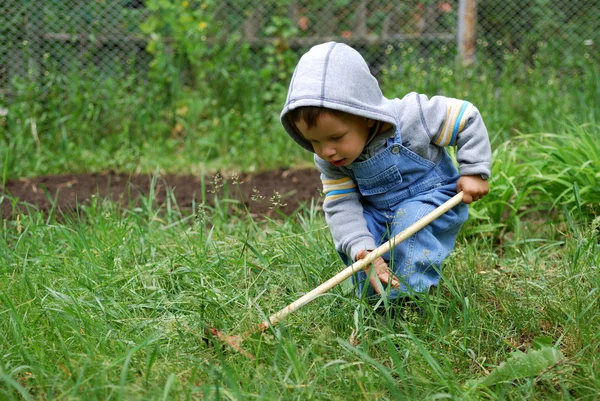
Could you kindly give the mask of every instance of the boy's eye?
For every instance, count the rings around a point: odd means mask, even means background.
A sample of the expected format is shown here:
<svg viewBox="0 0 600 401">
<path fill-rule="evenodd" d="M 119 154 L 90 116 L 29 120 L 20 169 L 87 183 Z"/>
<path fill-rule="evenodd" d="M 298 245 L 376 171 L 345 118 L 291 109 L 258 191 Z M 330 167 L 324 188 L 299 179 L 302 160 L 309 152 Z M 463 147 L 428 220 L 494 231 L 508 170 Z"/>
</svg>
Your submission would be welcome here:
<svg viewBox="0 0 600 401">
<path fill-rule="evenodd" d="M 344 134 L 340 135 L 330 138 L 335 141 L 342 139 L 344 136 Z"/>
</svg>

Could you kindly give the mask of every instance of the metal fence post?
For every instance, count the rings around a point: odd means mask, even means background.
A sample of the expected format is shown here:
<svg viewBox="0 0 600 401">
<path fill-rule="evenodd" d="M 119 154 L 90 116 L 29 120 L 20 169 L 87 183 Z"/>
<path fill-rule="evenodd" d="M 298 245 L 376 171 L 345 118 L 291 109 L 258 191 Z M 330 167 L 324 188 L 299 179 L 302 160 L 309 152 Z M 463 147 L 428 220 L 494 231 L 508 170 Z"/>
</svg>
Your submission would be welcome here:
<svg viewBox="0 0 600 401">
<path fill-rule="evenodd" d="M 476 27 L 477 19 L 477 0 L 459 0 L 458 19 L 458 25 L 457 46 L 459 50 L 459 61 L 461 65 L 466 66 L 472 65 L 475 60 Z"/>
</svg>

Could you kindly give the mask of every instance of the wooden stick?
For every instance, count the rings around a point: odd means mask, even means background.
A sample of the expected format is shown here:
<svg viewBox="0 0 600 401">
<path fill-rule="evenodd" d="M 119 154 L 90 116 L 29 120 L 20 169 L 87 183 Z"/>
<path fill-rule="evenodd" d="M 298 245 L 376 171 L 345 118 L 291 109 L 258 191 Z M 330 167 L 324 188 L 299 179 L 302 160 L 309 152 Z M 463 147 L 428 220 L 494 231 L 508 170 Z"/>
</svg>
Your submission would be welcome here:
<svg viewBox="0 0 600 401">
<path fill-rule="evenodd" d="M 313 300 L 320 295 L 328 291 L 351 276 L 355 273 L 366 268 L 378 258 L 400 243 L 419 231 L 452 208 L 459 204 L 463 199 L 463 191 L 459 193 L 413 224 L 394 237 L 371 252 L 364 258 L 359 260 L 303 296 L 269 317 L 269 319 L 264 321 L 259 324 L 257 330 L 262 331 L 266 330 L 270 325 L 274 326 L 287 316 Z"/>
</svg>

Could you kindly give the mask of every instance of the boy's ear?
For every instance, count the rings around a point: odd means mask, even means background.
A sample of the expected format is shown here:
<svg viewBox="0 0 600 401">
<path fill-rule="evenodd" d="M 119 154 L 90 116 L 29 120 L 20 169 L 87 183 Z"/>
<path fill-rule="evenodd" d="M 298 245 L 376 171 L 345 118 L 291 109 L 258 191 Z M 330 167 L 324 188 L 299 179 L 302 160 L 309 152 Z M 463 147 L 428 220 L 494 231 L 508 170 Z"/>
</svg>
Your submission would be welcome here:
<svg viewBox="0 0 600 401">
<path fill-rule="evenodd" d="M 375 120 L 368 118 L 366 118 L 366 124 L 368 128 L 372 128 L 375 124 Z"/>
</svg>

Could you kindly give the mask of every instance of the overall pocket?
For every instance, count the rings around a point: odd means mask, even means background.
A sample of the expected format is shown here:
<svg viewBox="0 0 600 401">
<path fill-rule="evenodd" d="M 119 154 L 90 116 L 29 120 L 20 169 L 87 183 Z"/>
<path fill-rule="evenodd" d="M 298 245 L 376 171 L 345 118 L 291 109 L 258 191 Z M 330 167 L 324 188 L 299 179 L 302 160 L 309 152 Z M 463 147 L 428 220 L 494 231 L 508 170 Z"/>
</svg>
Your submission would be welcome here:
<svg viewBox="0 0 600 401">
<path fill-rule="evenodd" d="M 402 177 L 396 165 L 393 165 L 372 177 L 359 177 L 360 174 L 356 174 L 355 179 L 360 192 L 363 196 L 369 196 L 384 193 L 397 186 L 402 183 Z"/>
</svg>

